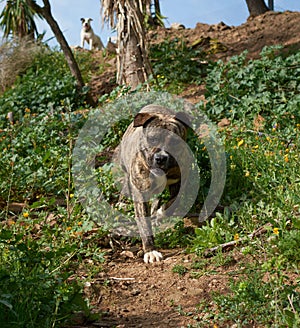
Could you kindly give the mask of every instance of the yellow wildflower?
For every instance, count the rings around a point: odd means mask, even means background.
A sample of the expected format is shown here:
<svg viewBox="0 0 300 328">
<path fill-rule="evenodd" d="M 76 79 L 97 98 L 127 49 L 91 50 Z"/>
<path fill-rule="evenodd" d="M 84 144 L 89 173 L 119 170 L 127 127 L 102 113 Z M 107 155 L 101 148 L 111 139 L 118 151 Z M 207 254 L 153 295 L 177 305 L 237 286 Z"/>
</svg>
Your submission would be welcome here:
<svg viewBox="0 0 300 328">
<path fill-rule="evenodd" d="M 23 215 L 24 218 L 28 218 L 29 217 L 29 213 L 28 212 L 24 212 Z"/>
<path fill-rule="evenodd" d="M 26 113 L 30 113 L 31 111 L 29 108 L 25 108 L 25 111 Z"/>
<path fill-rule="evenodd" d="M 275 235 L 279 235 L 279 228 L 275 228 L 274 227 L 273 232 Z"/>
<path fill-rule="evenodd" d="M 237 232 L 234 236 L 234 240 L 236 241 L 239 240 L 239 234 Z"/>
<path fill-rule="evenodd" d="M 250 176 L 250 172 L 248 171 L 245 172 L 245 177 L 249 177 Z"/>
<path fill-rule="evenodd" d="M 284 160 L 287 164 L 289 162 L 289 158 L 287 153 L 284 157 Z"/>
<path fill-rule="evenodd" d="M 242 138 L 238 143 L 238 147 L 241 147 L 239 146 L 243 145 L 244 141 Z"/>
<path fill-rule="evenodd" d="M 70 194 L 69 197 L 72 198 L 74 197 L 74 194 Z"/>
</svg>

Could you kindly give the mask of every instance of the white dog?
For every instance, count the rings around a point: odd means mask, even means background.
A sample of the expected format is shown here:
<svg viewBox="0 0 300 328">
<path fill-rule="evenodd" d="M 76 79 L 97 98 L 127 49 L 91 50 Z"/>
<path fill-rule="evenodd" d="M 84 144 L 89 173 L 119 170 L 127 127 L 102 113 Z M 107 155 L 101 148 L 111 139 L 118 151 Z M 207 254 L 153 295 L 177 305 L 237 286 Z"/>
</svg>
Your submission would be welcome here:
<svg viewBox="0 0 300 328">
<path fill-rule="evenodd" d="M 90 18 L 81 18 L 82 25 L 81 36 L 81 47 L 84 48 L 84 42 L 86 41 L 89 45 L 89 49 L 92 50 L 96 49 L 101 50 L 104 48 L 103 44 L 99 36 L 95 34 L 92 28 L 90 22 L 93 20 Z"/>
</svg>

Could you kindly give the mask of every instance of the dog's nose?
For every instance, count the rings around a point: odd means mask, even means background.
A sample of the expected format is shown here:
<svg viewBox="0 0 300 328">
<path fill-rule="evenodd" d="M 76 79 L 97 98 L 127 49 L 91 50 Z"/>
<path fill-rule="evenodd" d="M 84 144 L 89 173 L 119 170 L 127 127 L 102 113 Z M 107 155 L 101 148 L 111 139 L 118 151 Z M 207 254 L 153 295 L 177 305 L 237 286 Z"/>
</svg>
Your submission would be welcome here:
<svg viewBox="0 0 300 328">
<path fill-rule="evenodd" d="M 168 154 L 164 153 L 157 153 L 154 155 L 154 159 L 157 165 L 165 165 L 167 163 L 168 159 Z"/>
</svg>

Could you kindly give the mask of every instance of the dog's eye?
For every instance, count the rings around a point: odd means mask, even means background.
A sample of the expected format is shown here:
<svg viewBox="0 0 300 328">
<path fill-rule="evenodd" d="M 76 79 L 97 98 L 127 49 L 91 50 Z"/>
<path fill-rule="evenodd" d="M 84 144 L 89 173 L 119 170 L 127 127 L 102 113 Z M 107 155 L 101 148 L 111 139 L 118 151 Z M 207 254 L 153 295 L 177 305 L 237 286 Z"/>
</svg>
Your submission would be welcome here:
<svg viewBox="0 0 300 328">
<path fill-rule="evenodd" d="M 147 140 L 149 145 L 157 145 L 159 142 L 160 141 L 158 136 L 148 136 Z"/>
</svg>

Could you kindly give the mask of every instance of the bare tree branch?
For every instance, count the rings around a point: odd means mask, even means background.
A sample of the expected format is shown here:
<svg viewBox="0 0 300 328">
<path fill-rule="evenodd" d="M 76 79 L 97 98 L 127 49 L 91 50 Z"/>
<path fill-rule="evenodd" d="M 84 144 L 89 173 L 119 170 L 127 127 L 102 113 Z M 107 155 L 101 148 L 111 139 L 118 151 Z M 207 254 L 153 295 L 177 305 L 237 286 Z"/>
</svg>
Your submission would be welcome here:
<svg viewBox="0 0 300 328">
<path fill-rule="evenodd" d="M 44 7 L 39 6 L 34 0 L 27 0 L 27 4 L 37 12 L 41 14 L 45 19 L 49 25 L 62 49 L 69 66 L 71 73 L 75 78 L 77 82 L 78 87 L 81 88 L 84 86 L 84 82 L 80 72 L 79 68 L 71 50 L 66 40 L 57 23 L 53 17 L 51 12 L 51 8 L 50 4 L 48 0 L 43 0 Z"/>
<path fill-rule="evenodd" d="M 51 6 L 49 0 L 43 0 L 44 7 L 39 6 L 34 0 L 26 0 L 28 5 L 35 11 L 45 18 L 56 38 L 63 52 L 69 67 L 72 75 L 76 80 L 78 89 L 80 90 L 84 87 L 84 83 L 79 67 L 69 46 L 63 34 L 60 29 L 58 24 L 52 15 L 51 10 Z M 93 106 L 96 104 L 90 95 L 88 95 L 87 98 L 88 102 Z"/>
</svg>

